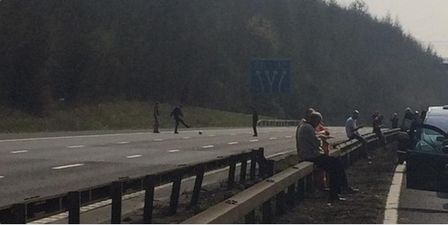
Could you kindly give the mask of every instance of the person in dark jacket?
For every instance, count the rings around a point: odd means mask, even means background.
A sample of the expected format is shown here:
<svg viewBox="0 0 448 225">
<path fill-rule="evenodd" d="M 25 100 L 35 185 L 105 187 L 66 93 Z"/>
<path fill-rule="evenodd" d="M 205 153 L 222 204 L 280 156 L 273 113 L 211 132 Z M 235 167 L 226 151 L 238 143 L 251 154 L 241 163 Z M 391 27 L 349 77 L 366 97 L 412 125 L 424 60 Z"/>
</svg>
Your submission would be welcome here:
<svg viewBox="0 0 448 225">
<path fill-rule="evenodd" d="M 187 128 L 191 127 L 190 126 L 186 124 L 183 120 L 183 114 L 181 109 L 182 107 L 182 105 L 178 105 L 180 106 L 175 107 L 173 111 L 171 112 L 170 116 L 174 118 L 175 122 L 175 128 L 174 133 L 177 134 L 178 134 L 178 129 L 179 123 L 181 123 Z"/>
<path fill-rule="evenodd" d="M 256 107 L 252 107 L 252 123 L 253 133 L 254 131 L 253 135 L 254 137 L 258 136 L 257 129 L 257 124 L 259 119 L 258 114 L 255 108 Z"/>
</svg>

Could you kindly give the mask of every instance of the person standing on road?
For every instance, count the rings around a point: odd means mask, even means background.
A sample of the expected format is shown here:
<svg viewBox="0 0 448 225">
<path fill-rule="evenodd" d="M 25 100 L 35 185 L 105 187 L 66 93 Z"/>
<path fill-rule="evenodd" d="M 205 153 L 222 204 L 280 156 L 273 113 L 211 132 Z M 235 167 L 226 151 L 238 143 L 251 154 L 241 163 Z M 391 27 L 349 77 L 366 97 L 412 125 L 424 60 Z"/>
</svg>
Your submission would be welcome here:
<svg viewBox="0 0 448 225">
<path fill-rule="evenodd" d="M 153 111 L 154 121 L 154 127 L 153 132 L 155 133 L 159 133 L 159 102 L 155 102 Z"/>
<path fill-rule="evenodd" d="M 253 132 L 253 136 L 256 137 L 258 136 L 257 129 L 257 124 L 259 119 L 258 114 L 258 113 L 255 108 L 256 107 L 252 107 L 252 124 Z"/>
<path fill-rule="evenodd" d="M 396 113 L 394 113 L 391 119 L 390 119 L 392 127 L 392 129 L 398 128 L 398 121 L 399 123 L 398 114 Z"/>
<path fill-rule="evenodd" d="M 368 163 L 370 164 L 372 163 L 371 158 L 368 153 L 367 144 L 367 142 L 365 138 L 364 138 L 360 135 L 358 130 L 362 128 L 364 126 L 359 126 L 357 125 L 357 121 L 359 117 L 359 111 L 355 109 L 352 113 L 352 116 L 347 119 L 345 124 L 345 128 L 346 134 L 349 140 L 354 139 L 358 140 L 362 145 L 362 151 L 366 159 L 367 158 L 368 159 Z"/>
<path fill-rule="evenodd" d="M 181 109 L 182 107 L 182 105 L 178 105 L 180 106 L 176 106 L 172 112 L 171 111 L 170 117 L 173 117 L 175 121 L 175 128 L 174 133 L 177 134 L 178 134 L 178 129 L 179 123 L 181 123 L 187 128 L 191 127 L 190 126 L 186 124 L 183 120 L 183 114 Z"/>
<path fill-rule="evenodd" d="M 312 112 L 310 118 L 299 127 L 297 139 L 298 146 L 297 150 L 299 155 L 303 160 L 313 162 L 317 166 L 322 168 L 329 174 L 330 182 L 330 194 L 329 203 L 336 201 L 344 201 L 345 199 L 340 194 L 344 191 L 347 193 L 353 193 L 359 191 L 348 186 L 348 182 L 342 162 L 338 158 L 325 155 L 320 147 L 321 143 L 319 139 L 316 135 L 316 129 L 322 121 L 322 117 L 320 113 L 316 112 Z"/>
</svg>

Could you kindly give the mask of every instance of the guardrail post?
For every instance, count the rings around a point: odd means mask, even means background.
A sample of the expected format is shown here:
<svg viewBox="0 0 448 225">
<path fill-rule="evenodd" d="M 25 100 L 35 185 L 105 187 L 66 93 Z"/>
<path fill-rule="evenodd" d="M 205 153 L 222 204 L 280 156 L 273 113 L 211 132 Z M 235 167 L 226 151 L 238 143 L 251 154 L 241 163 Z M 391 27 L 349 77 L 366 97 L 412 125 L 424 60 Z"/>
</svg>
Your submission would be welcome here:
<svg viewBox="0 0 448 225">
<path fill-rule="evenodd" d="M 247 166 L 247 158 L 248 157 L 244 156 L 242 158 L 240 170 L 240 178 L 239 182 L 244 185 L 246 182 Z"/>
<path fill-rule="evenodd" d="M 268 200 L 262 204 L 262 222 L 263 224 L 267 224 L 272 223 L 272 213 L 271 200 Z"/>
<path fill-rule="evenodd" d="M 286 209 L 285 205 L 286 197 L 285 191 L 280 191 L 276 196 L 276 211 L 277 215 L 283 215 L 285 213 Z"/>
<path fill-rule="evenodd" d="M 145 193 L 144 205 L 143 220 L 146 224 L 152 223 L 153 210 L 154 194 L 155 183 L 154 178 L 153 176 L 149 175 L 144 178 L 143 182 Z"/>
<path fill-rule="evenodd" d="M 303 178 L 301 179 L 297 182 L 297 198 L 300 200 L 304 199 L 305 193 L 305 179 Z"/>
<path fill-rule="evenodd" d="M 288 194 L 287 200 L 287 204 L 288 202 L 289 207 L 293 207 L 295 206 L 296 192 L 296 187 L 295 183 L 293 184 L 288 187 L 288 191 L 287 196 Z"/>
<path fill-rule="evenodd" d="M 122 182 L 118 181 L 116 181 L 112 183 L 111 190 L 112 206 L 111 209 L 111 224 L 120 224 L 121 222 L 122 199 Z"/>
<path fill-rule="evenodd" d="M 173 179 L 173 183 L 172 190 L 170 198 L 170 205 L 169 214 L 172 215 L 176 213 L 177 211 L 180 193 L 181 182 L 182 180 L 182 176 L 181 174 L 177 174 Z"/>
<path fill-rule="evenodd" d="M 11 210 L 12 216 L 11 221 L 7 222 L 9 223 L 14 224 L 26 224 L 27 215 L 26 208 L 26 204 L 22 203 L 18 204 L 14 204 L 12 207 L 12 212 Z"/>
<path fill-rule="evenodd" d="M 312 193 L 314 190 L 314 186 L 313 173 L 310 174 L 305 177 L 305 191 L 308 193 Z"/>
<path fill-rule="evenodd" d="M 256 172 L 257 156 L 257 152 L 254 150 L 253 149 L 250 155 L 250 180 L 254 181 L 256 178 Z"/>
<path fill-rule="evenodd" d="M 196 168 L 196 175 L 194 188 L 191 199 L 190 206 L 192 207 L 197 205 L 199 201 L 200 193 L 202 185 L 205 169 L 203 166 L 200 166 Z"/>
<path fill-rule="evenodd" d="M 233 188 L 235 181 L 236 162 L 236 160 L 235 156 L 231 156 L 230 159 L 230 165 L 228 177 L 228 187 L 229 189 Z"/>
<path fill-rule="evenodd" d="M 254 210 L 250 212 L 245 216 L 245 224 L 255 224 L 256 222 L 256 215 Z"/>
<path fill-rule="evenodd" d="M 69 192 L 67 197 L 68 203 L 68 223 L 71 224 L 79 224 L 80 222 L 80 192 L 78 191 L 71 191 L 73 192 Z"/>
</svg>

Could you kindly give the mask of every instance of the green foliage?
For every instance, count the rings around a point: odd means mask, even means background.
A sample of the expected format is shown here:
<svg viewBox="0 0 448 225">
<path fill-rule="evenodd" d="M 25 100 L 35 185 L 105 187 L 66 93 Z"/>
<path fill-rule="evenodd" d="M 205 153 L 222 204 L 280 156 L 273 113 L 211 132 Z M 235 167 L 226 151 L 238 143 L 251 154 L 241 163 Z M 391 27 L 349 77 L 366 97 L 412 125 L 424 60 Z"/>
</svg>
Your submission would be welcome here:
<svg viewBox="0 0 448 225">
<path fill-rule="evenodd" d="M 448 95 L 445 89 L 448 79 L 439 57 L 403 32 L 398 24 L 389 19 L 379 20 L 367 15 L 365 6 L 360 0 L 347 9 L 337 6 L 334 1 L 308 0 L 293 1 L 285 0 L 232 0 L 220 1 L 198 0 L 181 1 L 177 0 L 60 0 L 30 1 L 2 0 L 0 4 L 0 80 L 0 105 L 42 117 L 57 115 L 59 99 L 63 98 L 67 107 L 117 101 L 144 101 L 155 100 L 239 112 L 249 112 L 249 105 L 257 105 L 261 114 L 284 118 L 300 118 L 306 108 L 312 106 L 320 109 L 328 123 L 340 123 L 353 108 L 357 108 L 366 114 L 378 110 L 387 114 L 409 107 L 418 108 L 444 103 Z M 253 96 L 248 92 L 249 62 L 253 58 L 277 58 L 291 58 L 293 75 L 292 94 Z M 104 129 L 106 119 L 111 128 L 116 126 L 109 114 L 99 114 L 91 120 L 76 126 Z M 115 116 L 124 116 L 133 111 L 129 109 Z"/>
<path fill-rule="evenodd" d="M 0 132 L 27 132 L 50 131 L 89 130 L 107 130 L 130 129 L 152 129 L 154 124 L 153 111 L 153 104 L 142 102 L 129 102 L 124 101 L 104 104 L 91 104 L 75 107 L 55 109 L 54 111 L 43 117 L 36 117 L 25 114 L 18 111 L 13 111 L 5 109 L 0 109 L 0 116 L 7 119 L 0 120 Z M 203 127 L 247 127 L 251 125 L 252 118 L 250 114 L 235 113 L 206 109 L 198 107 L 183 107 L 184 119 L 187 123 L 191 124 L 193 129 L 199 129 Z M 160 116 L 160 128 L 172 128 L 175 122 L 170 118 L 170 114 L 174 106 L 166 104 L 160 104 L 159 108 Z"/>
</svg>

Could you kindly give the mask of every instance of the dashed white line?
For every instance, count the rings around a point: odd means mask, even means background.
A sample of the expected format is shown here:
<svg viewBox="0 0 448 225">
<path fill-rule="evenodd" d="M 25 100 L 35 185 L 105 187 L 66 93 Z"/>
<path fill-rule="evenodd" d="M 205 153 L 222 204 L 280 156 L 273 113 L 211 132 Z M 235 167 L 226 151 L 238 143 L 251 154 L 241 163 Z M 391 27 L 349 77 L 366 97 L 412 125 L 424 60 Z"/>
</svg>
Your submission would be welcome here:
<svg viewBox="0 0 448 225">
<path fill-rule="evenodd" d="M 270 137 L 269 140 L 276 140 L 278 138 L 276 137 Z"/>
<path fill-rule="evenodd" d="M 5 176 L 0 176 L 0 179 L 3 179 L 4 177 Z"/>
<path fill-rule="evenodd" d="M 192 137 L 183 137 L 183 139 L 190 139 Z"/>
<path fill-rule="evenodd" d="M 249 142 L 258 142 L 260 140 L 256 139 L 251 139 L 253 140 L 249 140 Z"/>
<path fill-rule="evenodd" d="M 75 145 L 71 146 L 67 146 L 67 148 L 82 148 L 86 146 L 84 145 Z"/>
<path fill-rule="evenodd" d="M 211 148 L 215 147 L 213 146 L 215 145 L 206 145 L 204 146 L 201 147 L 205 149 Z"/>
<path fill-rule="evenodd" d="M 123 142 L 117 142 L 117 144 L 128 144 L 130 142 L 126 141 L 121 141 Z"/>
<path fill-rule="evenodd" d="M 217 136 L 214 134 L 211 134 L 207 136 L 212 137 Z"/>
<path fill-rule="evenodd" d="M 64 165 L 62 166 L 52 167 L 52 169 L 57 170 L 69 168 L 78 167 L 85 165 L 81 163 L 79 163 L 77 164 Z"/>
<path fill-rule="evenodd" d="M 17 154 L 24 153 L 28 152 L 28 150 L 18 150 L 16 151 L 12 151 L 9 153 L 13 154 Z"/>
<path fill-rule="evenodd" d="M 173 153 L 181 151 L 178 149 L 174 149 L 172 150 L 168 150 L 169 153 Z"/>
<path fill-rule="evenodd" d="M 230 145 L 234 145 L 240 143 L 238 142 L 229 142 L 228 144 Z"/>
<path fill-rule="evenodd" d="M 292 138 L 292 136 L 285 136 L 285 138 Z"/>
<path fill-rule="evenodd" d="M 130 159 L 142 157 L 142 155 L 129 155 L 131 156 L 126 156 L 126 158 Z"/>
<path fill-rule="evenodd" d="M 165 140 L 163 139 L 154 139 L 154 141 L 159 142 Z"/>
</svg>

